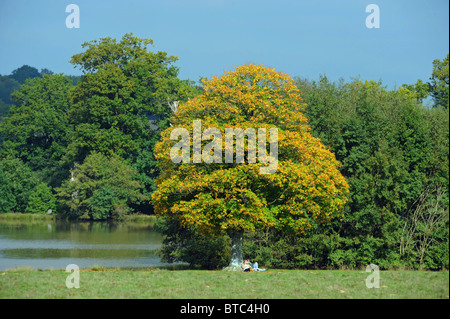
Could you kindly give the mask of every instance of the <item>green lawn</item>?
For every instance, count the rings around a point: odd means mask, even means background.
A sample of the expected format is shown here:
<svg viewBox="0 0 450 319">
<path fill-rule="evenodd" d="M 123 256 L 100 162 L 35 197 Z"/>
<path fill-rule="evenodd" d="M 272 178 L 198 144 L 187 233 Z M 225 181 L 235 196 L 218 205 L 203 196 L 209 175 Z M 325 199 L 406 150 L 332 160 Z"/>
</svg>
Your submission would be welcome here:
<svg viewBox="0 0 450 319">
<path fill-rule="evenodd" d="M 199 299 L 204 298 L 224 298 L 228 299 L 241 298 L 287 298 L 291 299 L 310 298 L 383 298 L 387 299 L 408 298 L 449 298 L 449 271 L 436 272 L 418 271 L 380 271 L 380 288 L 367 289 L 365 280 L 369 274 L 362 270 L 271 270 L 266 272 L 244 273 L 234 273 L 223 271 L 165 270 L 128 270 L 110 269 L 102 271 L 80 271 L 80 288 L 67 288 L 65 284 L 66 278 L 69 274 L 62 270 L 36 271 L 28 269 L 15 269 L 17 270 L 0 271 L 0 298 L 162 298 L 166 299 L 173 298 Z"/>
</svg>

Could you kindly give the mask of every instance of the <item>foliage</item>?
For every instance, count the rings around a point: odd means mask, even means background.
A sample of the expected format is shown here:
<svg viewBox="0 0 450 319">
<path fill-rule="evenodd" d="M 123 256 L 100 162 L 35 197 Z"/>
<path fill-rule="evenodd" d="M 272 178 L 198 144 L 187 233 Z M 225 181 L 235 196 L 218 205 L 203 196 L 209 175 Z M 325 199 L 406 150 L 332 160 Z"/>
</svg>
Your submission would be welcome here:
<svg viewBox="0 0 450 319">
<path fill-rule="evenodd" d="M 28 80 L 35 78 L 40 78 L 45 74 L 52 75 L 53 72 L 45 68 L 39 73 L 36 68 L 25 65 L 17 69 L 16 69 L 9 75 L 0 76 L 0 121 L 3 116 L 7 116 L 10 107 L 13 103 L 13 100 L 11 99 L 11 95 L 15 90 L 19 90 L 21 85 L 25 83 Z"/>
<path fill-rule="evenodd" d="M 42 75 L 37 69 L 28 65 L 23 65 L 23 66 L 12 71 L 11 75 L 9 75 L 9 77 L 17 81 L 18 83 L 23 84 L 25 83 L 27 79 L 32 79 L 37 77 L 41 77 Z"/>
<path fill-rule="evenodd" d="M 78 167 L 72 170 L 72 177 L 64 182 L 61 187 L 56 189 L 60 201 L 69 209 L 66 214 L 73 217 L 79 217 L 85 215 L 95 220 L 111 218 L 116 214 L 126 214 L 133 211 L 132 205 L 148 200 L 148 197 L 141 193 L 142 184 L 135 180 L 137 173 L 130 165 L 118 156 L 114 154 L 108 157 L 102 154 L 94 152 L 86 158 L 84 162 Z"/>
<path fill-rule="evenodd" d="M 20 85 L 21 84 L 14 79 L 9 76 L 4 75 L 6 76 L 0 76 L 0 100 L 2 100 L 6 105 L 12 104 L 11 95 L 11 93 L 18 89 L 19 89 Z"/>
<path fill-rule="evenodd" d="M 400 245 L 401 254 L 413 261 L 418 261 L 419 267 L 424 267 L 430 269 L 439 269 L 443 267 L 448 268 L 448 241 L 445 242 L 449 235 L 448 228 L 449 206 L 448 191 L 444 190 L 442 186 L 434 186 L 426 189 L 421 193 L 414 206 L 414 211 L 409 214 L 403 227 Z"/>
<path fill-rule="evenodd" d="M 10 106 L 4 102 L 0 98 L 0 122 L 2 118 L 8 114 Z M 0 137 L 1 139 L 1 135 Z"/>
<path fill-rule="evenodd" d="M 268 68 L 252 65 L 239 67 L 219 78 L 204 81 L 203 94 L 181 105 L 172 118 L 173 126 L 162 133 L 162 141 L 155 146 L 157 157 L 161 162 L 161 174 L 157 181 L 158 188 L 152 195 L 156 213 L 178 220 L 182 226 L 194 229 L 205 235 L 227 231 L 234 241 L 234 233 L 272 227 L 293 233 L 301 234 L 319 223 L 327 223 L 340 215 L 345 202 L 348 186 L 338 169 L 338 164 L 333 154 L 308 132 L 307 121 L 302 112 L 304 105 L 300 104 L 298 90 L 290 77 Z M 225 162 L 223 152 L 215 163 L 186 163 L 176 164 L 172 162 L 170 154 L 174 141 L 169 140 L 173 128 L 183 127 L 192 133 L 191 122 L 200 118 L 204 127 L 216 127 L 223 135 L 225 127 L 248 129 L 277 127 L 278 131 L 278 171 L 273 174 L 260 174 L 260 168 L 266 165 L 262 161 L 245 165 Z M 219 147 L 223 149 L 223 141 L 219 140 Z"/>
<path fill-rule="evenodd" d="M 217 163 L 211 164 L 175 164 L 170 159 L 170 146 L 174 145 L 169 136 L 172 128 L 162 133 L 162 140 L 156 147 L 158 157 L 161 161 L 162 172 L 158 182 L 158 189 L 153 196 L 156 212 L 164 214 L 168 208 L 171 214 L 181 221 L 182 225 L 194 227 L 204 233 L 230 229 L 251 230 L 273 226 L 296 232 L 303 232 L 317 222 L 326 222 L 338 216 L 344 204 L 347 185 L 337 169 L 338 164 L 331 153 L 307 132 L 306 120 L 301 113 L 303 106 L 297 102 L 299 97 L 298 91 L 289 77 L 270 69 L 252 65 L 237 68 L 221 77 L 205 82 L 203 94 L 181 106 L 173 118 L 173 126 L 189 128 L 192 120 L 200 118 L 204 127 L 217 127 L 223 132 L 224 127 L 260 128 L 274 126 L 278 127 L 278 142 L 279 146 L 278 171 L 274 174 L 259 175 L 260 163 L 246 165 Z"/>
<path fill-rule="evenodd" d="M 154 42 L 150 39 L 142 39 L 126 34 L 118 44 L 115 39 L 103 38 L 99 41 L 86 42 L 82 46 L 87 50 L 73 56 L 71 62 L 85 73 L 75 89 L 71 92 L 70 97 L 71 104 L 70 117 L 77 127 L 74 142 L 75 160 L 82 161 L 91 151 L 104 152 L 110 154 L 114 153 L 123 157 L 135 159 L 141 151 L 140 147 L 145 140 L 150 140 L 155 133 L 150 127 L 148 115 L 165 116 L 170 112 L 169 102 L 182 98 L 176 95 L 180 89 L 180 82 L 176 76 L 178 71 L 172 64 L 176 61 L 176 57 L 169 56 L 164 52 L 153 53 L 147 50 L 147 46 Z"/>
<path fill-rule="evenodd" d="M 338 234 L 342 240 L 338 251 L 329 253 L 335 265 L 361 265 L 370 260 L 376 260 L 381 267 L 392 267 L 400 263 L 415 268 L 423 265 L 425 258 L 411 258 L 412 253 L 399 250 L 404 235 L 402 230 L 409 221 L 417 205 L 417 201 L 426 189 L 440 186 L 445 192 L 444 198 L 448 198 L 448 111 L 440 108 L 427 109 L 417 102 L 416 97 L 405 95 L 397 91 L 389 91 L 379 83 L 355 81 L 348 83 L 330 83 L 324 76 L 318 83 L 299 80 L 297 82 L 307 106 L 305 114 L 309 118 L 314 135 L 318 136 L 335 153 L 338 160 L 342 162 L 342 171 L 350 185 L 350 198 L 345 210 L 343 223 L 331 225 L 321 230 L 323 234 Z M 434 247 L 449 246 L 445 233 L 433 227 L 432 233 L 437 236 L 424 254 L 429 257 Z M 440 261 L 431 268 L 444 267 L 449 263 Z M 440 201 L 440 211 L 445 211 L 445 201 Z M 448 230 L 448 220 L 443 227 Z M 361 258 L 367 254 L 366 260 Z"/>
<path fill-rule="evenodd" d="M 314 136 L 319 137 L 324 144 L 328 146 L 342 164 L 341 170 L 350 185 L 349 201 L 344 210 L 343 221 L 337 220 L 322 224 L 300 236 L 294 236 L 278 230 L 259 230 L 246 234 L 243 248 L 245 257 L 271 267 L 282 268 L 358 268 L 373 263 L 388 269 L 405 267 L 435 269 L 448 268 L 448 187 L 449 117 L 448 110 L 437 107 L 429 110 L 418 104 L 416 96 L 406 95 L 399 91 L 389 91 L 380 83 L 359 81 L 331 83 L 326 77 L 322 77 L 318 83 L 297 79 L 296 83 L 302 93 L 302 101 L 306 104 L 305 111 Z M 170 249 L 178 249 L 175 243 L 171 243 Z"/>
<path fill-rule="evenodd" d="M 39 183 L 39 180 L 29 167 L 20 160 L 21 159 L 10 157 L 0 160 L 0 166 L 1 178 L 6 181 L 6 185 L 2 188 L 6 190 L 6 193 L 1 195 L 1 198 L 8 203 L 11 208 L 4 212 L 12 211 L 13 212 L 25 212 L 30 194 L 35 186 Z M 8 188 L 11 195 L 8 199 L 3 199 L 8 193 Z"/>
<path fill-rule="evenodd" d="M 81 76 L 68 75 L 68 77 L 71 81 L 74 86 L 78 84 L 78 82 L 82 81 L 81 80 Z"/>
<path fill-rule="evenodd" d="M 11 97 L 11 93 L 18 89 L 19 89 L 20 85 L 17 81 L 13 79 L 8 76 L 1 76 L 0 74 L 0 121 L 1 123 L 2 118 L 8 115 L 9 110 L 12 103 Z"/>
<path fill-rule="evenodd" d="M 441 60 L 437 59 L 433 60 L 433 70 L 431 78 L 430 77 L 431 83 L 431 94 L 435 101 L 435 105 L 439 105 L 447 109 L 449 108 L 449 54 L 447 54 L 445 58 Z"/>
<path fill-rule="evenodd" d="M 159 138 L 160 131 L 168 126 L 167 116 L 172 112 L 170 106 L 186 99 L 195 93 L 195 89 L 188 83 L 181 81 L 177 78 L 178 70 L 173 64 L 178 58 L 161 51 L 155 53 L 147 50 L 147 46 L 154 44 L 151 39 L 141 39 L 130 34 L 125 34 L 119 42 L 109 37 L 83 43 L 85 51 L 74 55 L 70 62 L 80 68 L 84 74 L 69 95 L 71 107 L 69 117 L 75 129 L 66 157 L 72 162 L 82 162 L 92 151 L 110 155 L 114 154 L 130 161 L 139 173 L 139 180 L 143 183 L 147 196 L 154 190 L 154 180 L 158 171 L 153 154 L 153 146 Z M 148 202 L 139 209 L 150 213 L 151 208 Z"/>
<path fill-rule="evenodd" d="M 413 96 L 412 97 L 416 98 L 417 102 L 422 103 L 425 98 L 427 98 L 430 93 L 431 88 L 429 83 L 425 83 L 420 79 L 418 79 L 416 83 L 412 85 L 407 84 L 403 84 L 399 91 L 404 93 L 406 94 L 410 94 Z"/>
<path fill-rule="evenodd" d="M 16 202 L 12 186 L 9 179 L 8 179 L 3 171 L 4 170 L 0 170 L 0 213 L 7 213 L 13 210 L 16 205 Z"/>
<path fill-rule="evenodd" d="M 397 90 L 388 90 L 381 82 L 355 80 L 332 83 L 324 76 L 317 81 L 296 79 L 295 85 L 290 77 L 267 68 L 249 65 L 204 82 L 201 88 L 191 81 L 178 79 L 177 58 L 162 52 L 148 51 L 154 41 L 127 34 L 118 41 L 109 37 L 83 44 L 84 52 L 73 55 L 71 63 L 82 71 L 82 76 L 66 76 L 24 65 L 8 75 L 0 76 L 0 212 L 26 212 L 45 213 L 49 208 L 74 217 L 87 216 L 95 220 L 127 215 L 135 211 L 153 213 L 153 206 L 149 200 L 152 193 L 156 211 L 167 218 L 160 226 L 166 237 L 162 253 L 166 261 L 186 261 L 192 266 L 211 269 L 223 266 L 231 254 L 229 245 L 233 232 L 246 230 L 243 251 L 247 257 L 272 267 L 287 268 L 334 268 L 361 267 L 373 262 L 384 268 L 405 267 L 435 269 L 448 268 L 448 188 L 449 167 L 448 56 L 433 61 L 433 70 L 428 83 L 418 79 L 415 84 L 405 84 Z M 192 163 L 175 164 L 170 159 L 170 149 L 177 142 L 169 140 L 172 128 L 183 127 L 193 136 L 192 121 L 200 118 L 203 128 L 216 127 L 223 137 L 225 128 L 278 128 L 279 165 L 275 174 L 259 174 L 267 163 L 258 162 L 245 165 L 224 162 L 224 154 L 210 163 Z M 203 147 L 224 144 L 215 138 L 203 141 Z M 430 95 L 433 100 L 433 109 L 422 106 Z M 251 148 L 247 138 L 245 147 L 247 163 Z"/>
<path fill-rule="evenodd" d="M 62 75 L 45 75 L 41 78 L 36 78 L 22 85 L 20 89 L 12 94 L 15 104 L 11 108 L 8 116 L 4 120 L 0 128 L 0 133 L 4 139 L 0 149 L 0 154 L 4 156 L 13 156 L 19 158 L 34 171 L 38 172 L 42 180 L 53 186 L 58 186 L 67 174 L 68 169 L 62 160 L 66 150 L 71 129 L 68 122 L 67 113 L 69 108 L 67 95 L 72 86 L 68 78 Z"/>
<path fill-rule="evenodd" d="M 399 93 L 411 96 L 417 100 L 417 102 L 422 103 L 430 94 L 434 102 L 434 107 L 441 107 L 448 110 L 449 100 L 449 53 L 445 58 L 441 60 L 437 59 L 433 60 L 433 70 L 430 79 L 432 81 L 425 83 L 419 78 L 415 84 L 403 84 L 399 91 Z"/>
<path fill-rule="evenodd" d="M 43 214 L 47 213 L 51 209 L 55 213 L 56 205 L 56 198 L 52 192 L 52 188 L 44 183 L 39 183 L 30 193 L 27 206 L 25 210 L 25 213 L 39 214 Z"/>
<path fill-rule="evenodd" d="M 90 216 L 95 220 L 99 220 L 106 219 L 111 216 L 111 209 L 114 208 L 114 212 L 118 207 L 120 199 L 115 189 L 110 186 L 111 185 L 107 185 L 96 189 L 92 192 L 92 196 L 87 200 L 87 206 L 90 212 Z"/>
</svg>

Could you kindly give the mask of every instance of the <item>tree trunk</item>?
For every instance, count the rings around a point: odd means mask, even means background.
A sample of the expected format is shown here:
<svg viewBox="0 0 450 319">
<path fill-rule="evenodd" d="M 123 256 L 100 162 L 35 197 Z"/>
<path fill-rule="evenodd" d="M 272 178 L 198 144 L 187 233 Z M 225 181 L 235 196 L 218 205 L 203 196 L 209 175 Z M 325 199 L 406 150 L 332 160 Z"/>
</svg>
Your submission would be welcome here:
<svg viewBox="0 0 450 319">
<path fill-rule="evenodd" d="M 243 246 L 243 239 L 244 231 L 242 230 L 232 230 L 229 235 L 230 235 L 232 241 L 231 248 L 231 257 L 230 264 L 228 267 L 224 268 L 224 270 L 235 271 L 240 271 L 243 260 L 242 250 Z"/>
</svg>

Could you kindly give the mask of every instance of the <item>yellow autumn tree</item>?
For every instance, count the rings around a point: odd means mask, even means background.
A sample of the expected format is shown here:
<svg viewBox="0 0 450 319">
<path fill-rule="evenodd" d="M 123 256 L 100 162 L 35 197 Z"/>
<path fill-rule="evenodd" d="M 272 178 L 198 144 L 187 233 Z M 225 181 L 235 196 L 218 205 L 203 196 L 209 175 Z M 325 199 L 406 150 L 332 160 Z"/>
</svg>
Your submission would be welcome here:
<svg viewBox="0 0 450 319">
<path fill-rule="evenodd" d="M 347 200 L 348 184 L 339 171 L 339 164 L 333 153 L 310 134 L 307 120 L 304 116 L 300 93 L 292 78 L 271 68 L 252 64 L 238 67 L 222 76 L 203 81 L 203 93 L 181 105 L 171 118 L 172 126 L 163 132 L 161 140 L 155 147 L 155 154 L 162 172 L 157 180 L 157 189 L 152 196 L 156 213 L 178 220 L 183 226 L 192 228 L 205 235 L 213 235 L 225 230 L 232 238 L 230 269 L 238 269 L 242 262 L 242 241 L 244 232 L 269 227 L 274 227 L 284 231 L 302 234 L 318 223 L 325 223 L 341 216 L 341 212 Z M 256 144 L 252 136 L 249 132 L 255 132 L 258 138 Z M 230 130 L 235 133 L 230 142 Z"/>
</svg>

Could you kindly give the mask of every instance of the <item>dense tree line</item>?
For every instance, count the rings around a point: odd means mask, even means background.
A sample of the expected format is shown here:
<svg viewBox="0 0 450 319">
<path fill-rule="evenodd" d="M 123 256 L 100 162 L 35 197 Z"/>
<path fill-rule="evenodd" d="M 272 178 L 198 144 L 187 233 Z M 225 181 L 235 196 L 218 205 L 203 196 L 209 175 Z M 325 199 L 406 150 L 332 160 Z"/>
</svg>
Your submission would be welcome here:
<svg viewBox="0 0 450 319">
<path fill-rule="evenodd" d="M 174 106 L 185 101 L 198 91 L 193 82 L 177 79 L 178 69 L 173 64 L 178 59 L 163 52 L 151 52 L 146 47 L 153 44 L 150 39 L 141 39 L 127 33 L 120 41 L 109 38 L 83 43 L 85 51 L 72 57 L 71 63 L 84 73 L 79 80 L 60 74 L 28 72 L 29 78 L 17 77 L 24 83 L 11 94 L 12 104 L 7 115 L 2 120 L 0 130 L 2 142 L 0 150 L 2 188 L 0 212 L 29 212 L 28 206 L 43 207 L 42 201 L 48 200 L 48 207 L 39 211 L 44 214 L 49 210 L 70 218 L 86 217 L 96 220 L 117 217 L 134 212 L 153 213 L 149 197 L 155 188 L 154 180 L 158 173 L 152 147 L 159 139 L 160 131 L 169 125 L 168 117 Z M 24 73 L 20 69 L 11 76 Z M 31 198 L 39 203 L 30 205 Z"/>
<path fill-rule="evenodd" d="M 25 65 L 0 79 L 0 212 L 14 212 L 45 213 L 50 209 L 59 216 L 99 220 L 127 215 L 134 212 L 152 214 L 154 209 L 151 198 L 157 187 L 155 181 L 161 172 L 153 149 L 173 120 L 169 117 L 179 105 L 201 94 L 203 89 L 192 81 L 179 79 L 176 58 L 164 52 L 150 52 L 151 41 L 128 34 L 118 41 L 109 37 L 83 44 L 84 51 L 72 57 L 71 63 L 84 73 L 81 77 L 72 77 Z M 245 234 L 244 255 L 268 267 L 298 268 L 359 267 L 373 262 L 384 268 L 403 267 L 437 269 L 448 268 L 449 112 L 448 54 L 444 59 L 432 61 L 433 71 L 428 82 L 420 79 L 414 84 L 405 84 L 397 89 L 389 89 L 380 82 L 358 80 L 331 82 L 323 75 L 317 82 L 296 77 L 295 84 L 300 92 L 299 103 L 304 103 L 303 115 L 307 118 L 311 134 L 329 149 L 341 164 L 339 169 L 349 185 L 348 201 L 343 211 L 343 218 L 318 224 L 301 235 L 276 229 L 257 230 Z M 215 237 L 206 237 L 172 219 L 160 218 L 159 227 L 167 237 L 161 254 L 166 261 L 186 261 L 195 267 L 214 268 L 225 266 L 229 260 L 231 239 L 227 233 L 216 232 Z"/>
<path fill-rule="evenodd" d="M 426 84 L 427 88 L 419 100 L 415 86 L 405 85 L 397 90 L 390 90 L 378 82 L 360 80 L 331 82 L 323 75 L 318 82 L 298 78 L 296 82 L 302 94 L 302 101 L 307 105 L 304 114 L 308 119 L 314 135 L 330 148 L 342 164 L 341 171 L 350 185 L 349 201 L 345 208 L 343 219 L 320 225 L 303 236 L 294 236 L 278 231 L 269 229 L 246 234 L 244 245 L 244 255 L 269 267 L 298 268 L 317 268 L 364 267 L 371 263 L 387 268 L 402 267 L 436 269 L 448 268 L 449 262 L 448 175 L 449 169 L 448 55 L 446 68 L 442 66 L 442 62 L 437 60 L 432 63 L 447 71 L 439 76 L 447 85 L 435 86 Z M 226 265 L 229 257 L 229 239 L 226 234 L 208 240 L 194 232 L 181 228 L 176 221 L 169 220 L 159 226 L 166 235 L 163 257 L 168 261 L 184 260 L 194 266 L 208 268 Z M 430 95 L 433 99 L 432 108 L 425 107 L 421 102 Z M 431 81 L 437 82 L 434 69 Z"/>
</svg>

